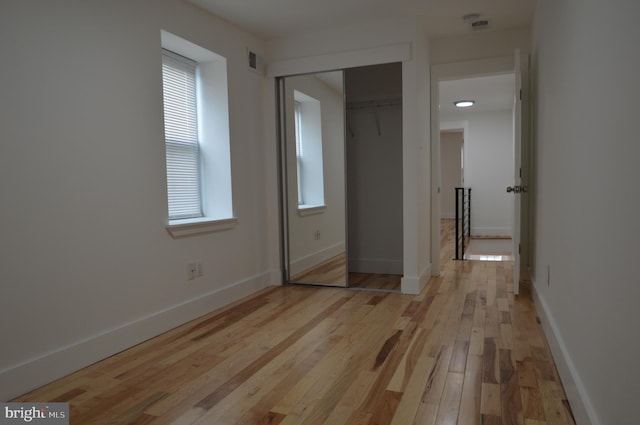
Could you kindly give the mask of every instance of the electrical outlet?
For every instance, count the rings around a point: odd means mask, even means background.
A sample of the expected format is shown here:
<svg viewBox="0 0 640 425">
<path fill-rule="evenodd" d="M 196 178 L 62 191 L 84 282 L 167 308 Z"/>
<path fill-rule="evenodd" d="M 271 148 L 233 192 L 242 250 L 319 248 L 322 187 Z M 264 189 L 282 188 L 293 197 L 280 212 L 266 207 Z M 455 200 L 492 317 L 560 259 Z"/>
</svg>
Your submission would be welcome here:
<svg viewBox="0 0 640 425">
<path fill-rule="evenodd" d="M 198 268 L 197 263 L 193 262 L 194 263 L 188 263 L 187 266 L 187 274 L 188 280 L 193 280 L 197 277 L 198 273 Z"/>
<path fill-rule="evenodd" d="M 196 277 L 202 277 L 204 273 L 202 262 L 200 262 L 200 261 L 196 263 L 197 273 L 196 272 Z"/>
<path fill-rule="evenodd" d="M 321 236 L 320 230 L 316 230 L 316 232 L 314 234 L 314 239 L 316 240 L 320 240 Z"/>
</svg>

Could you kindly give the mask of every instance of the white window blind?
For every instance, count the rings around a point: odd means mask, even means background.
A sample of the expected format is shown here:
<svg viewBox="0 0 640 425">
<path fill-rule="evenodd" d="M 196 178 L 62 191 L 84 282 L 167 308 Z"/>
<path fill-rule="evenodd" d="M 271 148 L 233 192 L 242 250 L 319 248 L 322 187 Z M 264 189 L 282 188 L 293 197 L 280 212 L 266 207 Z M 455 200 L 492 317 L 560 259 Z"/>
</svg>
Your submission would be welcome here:
<svg viewBox="0 0 640 425">
<path fill-rule="evenodd" d="M 198 137 L 196 87 L 196 69 L 197 63 L 167 50 L 163 50 L 163 89 L 167 179 L 169 218 L 171 220 L 202 217 L 200 174 L 200 153 Z"/>
</svg>

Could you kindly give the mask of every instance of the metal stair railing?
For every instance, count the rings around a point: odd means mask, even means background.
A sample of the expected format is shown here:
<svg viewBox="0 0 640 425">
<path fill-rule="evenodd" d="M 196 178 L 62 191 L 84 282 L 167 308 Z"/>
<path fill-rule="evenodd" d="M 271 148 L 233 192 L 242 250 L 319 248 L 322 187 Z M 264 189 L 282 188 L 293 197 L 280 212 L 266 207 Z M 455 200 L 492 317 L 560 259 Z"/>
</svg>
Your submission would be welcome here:
<svg viewBox="0 0 640 425">
<path fill-rule="evenodd" d="M 455 219 L 455 260 L 464 260 L 464 253 L 470 238 L 471 220 L 471 188 L 457 187 L 455 189 L 456 194 L 455 199 L 456 216 Z"/>
</svg>

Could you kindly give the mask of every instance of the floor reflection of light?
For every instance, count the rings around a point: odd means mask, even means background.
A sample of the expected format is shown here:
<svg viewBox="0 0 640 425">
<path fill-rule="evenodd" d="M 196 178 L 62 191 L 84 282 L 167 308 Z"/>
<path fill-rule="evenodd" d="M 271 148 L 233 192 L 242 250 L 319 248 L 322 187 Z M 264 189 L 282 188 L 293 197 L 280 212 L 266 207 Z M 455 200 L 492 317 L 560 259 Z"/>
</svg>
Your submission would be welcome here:
<svg viewBox="0 0 640 425">
<path fill-rule="evenodd" d="M 496 262 L 505 261 L 513 261 L 513 256 L 509 255 L 485 255 L 469 254 L 465 254 L 465 258 L 466 260 L 489 261 L 498 261 Z"/>
</svg>

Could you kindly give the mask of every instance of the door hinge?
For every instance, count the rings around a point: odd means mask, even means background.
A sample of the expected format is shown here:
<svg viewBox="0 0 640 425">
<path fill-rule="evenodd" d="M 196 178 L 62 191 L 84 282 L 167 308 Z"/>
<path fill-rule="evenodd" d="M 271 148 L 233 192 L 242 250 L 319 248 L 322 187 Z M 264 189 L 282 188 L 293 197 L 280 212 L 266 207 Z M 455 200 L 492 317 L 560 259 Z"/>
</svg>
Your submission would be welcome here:
<svg viewBox="0 0 640 425">
<path fill-rule="evenodd" d="M 522 170 L 520 167 L 519 172 L 519 177 L 522 178 Z"/>
<path fill-rule="evenodd" d="M 519 99 L 521 102 L 522 98 L 522 89 L 520 89 L 519 92 Z"/>
<path fill-rule="evenodd" d="M 521 252 L 521 244 L 519 244 L 518 249 L 518 253 L 520 256 Z"/>
</svg>

